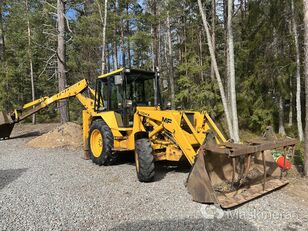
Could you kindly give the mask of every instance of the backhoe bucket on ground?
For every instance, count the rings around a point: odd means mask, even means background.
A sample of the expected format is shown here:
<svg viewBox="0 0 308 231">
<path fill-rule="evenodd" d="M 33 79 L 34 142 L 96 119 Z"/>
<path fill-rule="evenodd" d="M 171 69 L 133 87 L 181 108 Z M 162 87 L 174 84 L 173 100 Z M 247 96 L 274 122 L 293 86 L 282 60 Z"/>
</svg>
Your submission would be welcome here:
<svg viewBox="0 0 308 231">
<path fill-rule="evenodd" d="M 10 135 L 14 126 L 14 123 L 10 115 L 7 113 L 3 111 L 0 111 L 0 139 L 4 139 L 9 138 Z"/>
<path fill-rule="evenodd" d="M 253 199 L 283 186 L 289 182 L 284 178 L 285 173 L 285 169 L 278 167 L 272 155 L 272 150 L 276 149 L 280 151 L 285 158 L 290 153 L 294 154 L 295 144 L 298 142 L 294 139 L 287 139 L 271 141 L 262 138 L 249 141 L 244 144 L 236 144 L 227 142 L 220 144 L 209 144 L 201 146 L 197 155 L 195 162 L 187 179 L 186 186 L 194 201 L 205 203 L 211 203 L 218 204 L 223 208 L 231 208 Z"/>
</svg>

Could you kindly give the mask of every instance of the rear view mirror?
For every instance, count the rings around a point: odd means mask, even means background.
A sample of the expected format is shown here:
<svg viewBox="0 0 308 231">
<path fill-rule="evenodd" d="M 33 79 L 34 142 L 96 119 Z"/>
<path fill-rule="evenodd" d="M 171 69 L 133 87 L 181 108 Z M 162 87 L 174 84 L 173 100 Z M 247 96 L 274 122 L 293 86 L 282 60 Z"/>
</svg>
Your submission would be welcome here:
<svg viewBox="0 0 308 231">
<path fill-rule="evenodd" d="M 114 84 L 117 85 L 122 85 L 123 83 L 123 79 L 122 75 L 115 75 L 114 78 Z"/>
</svg>

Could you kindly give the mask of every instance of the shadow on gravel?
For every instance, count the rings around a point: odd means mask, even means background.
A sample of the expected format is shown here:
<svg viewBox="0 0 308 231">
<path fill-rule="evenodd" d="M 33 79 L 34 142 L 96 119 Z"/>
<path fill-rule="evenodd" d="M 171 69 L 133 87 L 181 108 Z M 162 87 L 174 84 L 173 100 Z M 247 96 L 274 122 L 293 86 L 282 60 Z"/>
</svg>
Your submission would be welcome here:
<svg viewBox="0 0 308 231">
<path fill-rule="evenodd" d="M 187 161 L 172 162 L 170 161 L 159 161 L 155 163 L 155 181 L 159 181 L 165 178 L 166 175 L 178 172 L 182 173 L 186 173 L 188 174 L 190 172 L 191 166 Z"/>
<path fill-rule="evenodd" d="M 24 172 L 28 170 L 27 168 L 22 168 L 20 169 L 14 169 L 0 170 L 0 190 L 4 188 L 6 185 L 12 182 L 21 176 Z"/>
<path fill-rule="evenodd" d="M 222 218 L 220 219 L 203 219 L 182 219 L 174 220 L 152 221 L 147 220 L 138 222 L 131 222 L 120 224 L 117 226 L 107 230 L 149 230 L 153 231 L 168 230 L 180 230 L 184 231 L 189 230 L 232 230 L 236 231 L 241 230 L 259 230 L 249 222 L 245 220 L 239 219 Z"/>
<path fill-rule="evenodd" d="M 159 181 L 163 179 L 169 173 L 176 172 L 189 173 L 191 166 L 188 161 L 185 159 L 178 162 L 166 161 L 159 161 L 155 162 L 155 181 Z M 124 164 L 131 165 L 135 166 L 134 152 L 120 152 L 117 158 L 115 163 L 111 164 L 114 165 L 122 165 Z"/>
<path fill-rule="evenodd" d="M 128 164 L 133 165 L 135 164 L 134 153 L 135 152 L 130 151 L 126 151 L 124 152 L 119 152 L 115 163 L 112 165 L 117 165 Z"/>
<path fill-rule="evenodd" d="M 39 136 L 42 134 L 38 131 L 34 131 L 36 132 L 31 132 L 24 134 L 16 136 L 10 137 L 10 139 L 14 139 L 25 138 L 37 136 Z"/>
</svg>

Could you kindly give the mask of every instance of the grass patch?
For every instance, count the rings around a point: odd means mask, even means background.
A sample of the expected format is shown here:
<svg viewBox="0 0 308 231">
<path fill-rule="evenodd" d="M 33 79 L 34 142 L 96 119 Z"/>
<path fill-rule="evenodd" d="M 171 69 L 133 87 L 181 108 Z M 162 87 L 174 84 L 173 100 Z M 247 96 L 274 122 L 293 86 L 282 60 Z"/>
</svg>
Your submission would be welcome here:
<svg viewBox="0 0 308 231">
<path fill-rule="evenodd" d="M 241 130 L 240 133 L 240 140 L 242 141 L 246 141 L 252 139 L 254 139 L 260 137 L 260 136 L 248 130 Z"/>
</svg>

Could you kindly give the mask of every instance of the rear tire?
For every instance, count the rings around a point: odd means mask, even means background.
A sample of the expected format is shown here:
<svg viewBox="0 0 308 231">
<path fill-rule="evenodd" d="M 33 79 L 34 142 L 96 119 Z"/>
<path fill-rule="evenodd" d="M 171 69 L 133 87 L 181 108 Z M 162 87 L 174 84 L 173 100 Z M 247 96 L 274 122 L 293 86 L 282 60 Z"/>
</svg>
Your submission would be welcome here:
<svg viewBox="0 0 308 231">
<path fill-rule="evenodd" d="M 90 158 L 95 164 L 100 165 L 106 165 L 108 164 L 108 160 L 111 155 L 113 147 L 114 141 L 113 135 L 110 128 L 109 127 L 103 120 L 99 119 L 92 122 L 91 126 L 90 126 L 88 142 L 89 142 L 89 150 Z"/>
<path fill-rule="evenodd" d="M 152 155 L 153 150 L 152 149 L 151 144 L 148 138 L 141 138 L 135 141 L 135 156 L 136 170 L 137 176 L 140 182 L 149 182 L 153 181 L 155 173 L 154 158 L 153 153 Z"/>
</svg>

